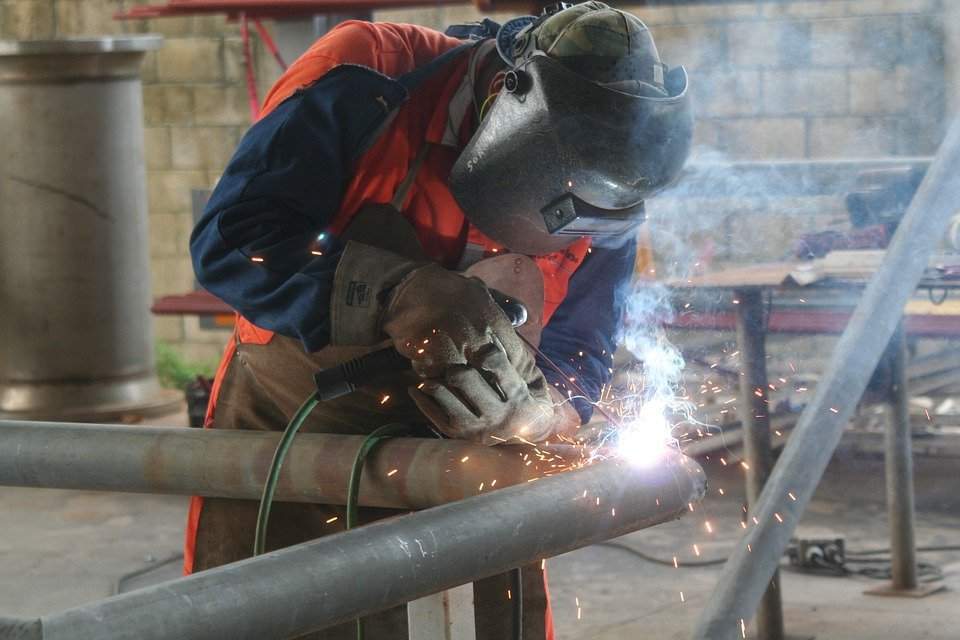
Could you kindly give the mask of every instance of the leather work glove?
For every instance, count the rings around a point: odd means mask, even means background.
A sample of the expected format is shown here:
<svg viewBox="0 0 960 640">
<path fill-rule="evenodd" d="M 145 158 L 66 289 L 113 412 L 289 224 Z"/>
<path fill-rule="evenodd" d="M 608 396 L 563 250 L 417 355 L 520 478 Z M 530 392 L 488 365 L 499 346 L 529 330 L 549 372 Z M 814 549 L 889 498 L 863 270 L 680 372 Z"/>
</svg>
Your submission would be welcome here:
<svg viewBox="0 0 960 640">
<path fill-rule="evenodd" d="M 481 280 L 464 276 L 435 264 L 412 261 L 387 251 L 359 243 L 349 241 L 338 266 L 331 298 L 331 343 L 335 345 L 373 345 L 381 341 L 384 333 L 391 338 L 398 351 L 412 361 L 414 370 L 422 377 L 441 377 L 447 367 L 454 364 L 466 364 L 476 351 L 496 340 L 501 344 L 510 363 L 517 367 L 531 358 L 504 312 L 494 301 Z"/>
<path fill-rule="evenodd" d="M 487 445 L 518 439 L 536 443 L 545 441 L 555 435 L 570 435 L 580 424 L 579 416 L 573 407 L 553 386 L 549 385 L 531 358 L 518 368 L 511 363 L 501 345 L 494 341 L 473 353 L 466 364 L 453 365 L 447 368 L 442 378 L 431 378 L 409 392 L 420 409 L 445 435 Z"/>
<path fill-rule="evenodd" d="M 426 380 L 420 389 L 411 389 L 411 395 L 430 420 L 446 435 L 491 445 L 517 436 L 532 441 L 542 441 L 554 434 L 565 434 L 580 425 L 579 415 L 560 393 L 546 382 L 534 359 L 480 279 L 464 276 L 432 263 L 416 262 L 377 248 L 349 241 L 337 269 L 331 300 L 331 343 L 337 345 L 370 345 L 379 342 L 384 331 L 400 353 L 411 360 L 414 370 Z"/>
</svg>

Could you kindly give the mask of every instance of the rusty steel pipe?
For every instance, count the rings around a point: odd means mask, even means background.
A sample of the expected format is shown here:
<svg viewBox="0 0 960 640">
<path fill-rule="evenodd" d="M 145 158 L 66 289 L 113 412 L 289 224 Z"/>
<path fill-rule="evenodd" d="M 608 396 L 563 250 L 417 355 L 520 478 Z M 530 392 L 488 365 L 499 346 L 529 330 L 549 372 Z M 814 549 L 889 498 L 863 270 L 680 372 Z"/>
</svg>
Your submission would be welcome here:
<svg viewBox="0 0 960 640">
<path fill-rule="evenodd" d="M 15 421 L 0 421 L 0 486 L 15 486 L 259 499 L 281 433 L 274 432 Z M 537 447 L 526 445 L 477 446 L 460 440 L 408 438 L 393 438 L 381 442 L 366 459 L 359 495 L 360 506 L 420 509 L 461 499 L 495 488 L 526 482 L 579 462 L 589 452 L 573 446 Z M 347 483 L 354 458 L 365 438 L 357 436 L 299 433 L 284 462 L 275 495 L 276 501 L 346 504 Z"/>
<path fill-rule="evenodd" d="M 689 511 L 688 504 L 700 501 L 707 487 L 702 469 L 693 461 L 673 452 L 654 466 L 636 467 L 615 458 L 579 469 L 372 524 L 65 611 L 37 618 L 44 640 L 225 640 L 290 638 L 587 545 L 675 519 Z"/>
</svg>

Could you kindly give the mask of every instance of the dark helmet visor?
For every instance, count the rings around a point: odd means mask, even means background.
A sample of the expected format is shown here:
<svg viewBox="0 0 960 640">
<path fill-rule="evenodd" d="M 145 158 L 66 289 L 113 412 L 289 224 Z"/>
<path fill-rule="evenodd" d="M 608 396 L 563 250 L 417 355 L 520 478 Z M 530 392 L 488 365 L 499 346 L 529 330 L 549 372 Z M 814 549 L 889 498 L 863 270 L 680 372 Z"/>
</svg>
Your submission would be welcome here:
<svg viewBox="0 0 960 640">
<path fill-rule="evenodd" d="M 685 72 L 681 67 L 665 73 L 666 97 L 646 97 L 618 91 L 584 78 L 548 55 L 536 54 L 517 69 L 451 171 L 450 186 L 465 214 L 482 232 L 513 251 L 540 255 L 561 249 L 584 235 L 625 233 L 644 220 L 642 201 L 670 183 L 678 174 L 691 148 L 693 122 Z"/>
</svg>

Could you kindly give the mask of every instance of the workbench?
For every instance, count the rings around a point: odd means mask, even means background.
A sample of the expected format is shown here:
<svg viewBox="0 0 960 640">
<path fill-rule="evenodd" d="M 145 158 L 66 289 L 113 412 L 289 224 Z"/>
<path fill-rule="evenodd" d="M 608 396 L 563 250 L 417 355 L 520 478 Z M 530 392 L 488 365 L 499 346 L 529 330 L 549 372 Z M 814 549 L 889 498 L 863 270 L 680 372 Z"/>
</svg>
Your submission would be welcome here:
<svg viewBox="0 0 960 640">
<path fill-rule="evenodd" d="M 839 276 L 810 261 L 747 266 L 668 282 L 678 313 L 664 324 L 672 329 L 734 330 L 740 355 L 738 412 L 743 434 L 747 503 L 754 506 L 773 468 L 766 341 L 769 333 L 841 334 L 871 275 L 870 270 L 846 270 Z M 885 454 L 888 513 L 890 518 L 892 585 L 872 592 L 879 595 L 925 595 L 930 589 L 918 583 L 914 529 L 913 457 L 908 407 L 909 393 L 906 374 L 906 335 L 943 338 L 960 336 L 960 302 L 948 299 L 951 293 L 960 288 L 960 280 L 947 277 L 930 268 L 917 289 L 927 297 L 911 299 L 888 346 L 886 356 L 891 376 L 889 401 L 893 414 L 885 429 Z M 784 638 L 778 574 L 774 575 L 756 615 L 757 627 L 761 638 Z M 711 309 L 695 304 L 699 296 L 710 300 Z M 832 302 L 826 309 L 822 303 L 825 299 Z"/>
</svg>

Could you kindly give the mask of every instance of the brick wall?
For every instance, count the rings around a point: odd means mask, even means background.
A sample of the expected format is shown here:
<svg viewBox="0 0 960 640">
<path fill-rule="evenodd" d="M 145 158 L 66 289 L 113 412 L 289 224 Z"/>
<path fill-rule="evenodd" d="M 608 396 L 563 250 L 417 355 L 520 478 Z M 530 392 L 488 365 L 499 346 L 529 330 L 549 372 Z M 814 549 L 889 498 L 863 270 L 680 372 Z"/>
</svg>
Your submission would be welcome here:
<svg viewBox="0 0 960 640">
<path fill-rule="evenodd" d="M 946 93 L 943 7 L 939 0 L 834 0 L 821 2 L 762 3 L 636 10 L 650 23 L 664 61 L 688 66 L 697 118 L 695 160 L 728 161 L 765 161 L 789 159 L 864 159 L 895 156 L 928 156 L 934 153 L 945 131 Z M 666 198 L 650 207 L 668 240 L 693 238 L 675 259 L 692 261 L 707 253 L 732 262 L 777 260 L 791 254 L 796 236 L 803 232 L 850 227 L 842 198 L 781 198 L 774 183 L 769 197 L 713 199 L 695 183 L 681 186 L 678 195 L 698 197 L 684 202 Z M 735 185 L 723 185 L 727 191 L 737 192 Z"/>
<path fill-rule="evenodd" d="M 950 67 L 944 44 L 952 30 L 946 29 L 948 10 L 941 0 L 823 0 L 650 7 L 628 2 L 611 3 L 637 15 L 651 28 L 663 60 L 670 65 L 684 65 L 689 72 L 696 119 L 694 161 L 725 162 L 762 162 L 782 160 L 862 159 L 933 155 L 944 133 L 947 98 L 945 78 Z M 737 197 L 737 184 L 683 182 L 670 197 L 658 197 L 647 204 L 660 272 L 677 265 L 680 270 L 708 255 L 718 262 L 768 261 L 790 256 L 796 236 L 804 232 L 849 227 L 841 197 L 784 197 L 772 183 L 769 196 Z M 382 12 L 378 17 L 439 27 L 470 16 L 471 10 L 448 8 L 443 10 Z M 714 197 L 710 190 L 719 187 L 724 197 Z"/>
<path fill-rule="evenodd" d="M 943 132 L 948 95 L 944 89 L 945 70 L 957 68 L 956 56 L 944 58 L 944 42 L 958 41 L 956 34 L 944 28 L 950 3 L 945 0 L 824 0 L 817 2 L 758 2 L 738 4 L 646 7 L 629 3 L 614 3 L 639 15 L 652 29 L 665 62 L 688 67 L 697 116 L 695 159 L 740 161 L 932 154 Z M 101 0 L 0 0 L 0 38 L 46 38 L 85 34 L 160 33 L 167 39 L 161 51 L 148 53 L 143 67 L 145 120 L 154 296 L 183 292 L 193 285 L 186 240 L 192 225 L 191 190 L 213 185 L 249 122 L 239 29 L 221 16 L 174 18 L 129 22 L 113 21 L 112 14 L 145 1 Z M 843 223 L 842 207 L 833 199 L 731 198 L 708 201 L 700 194 L 686 206 L 668 198 L 651 204 L 656 220 L 701 220 L 699 229 L 662 227 L 661 254 L 684 234 L 694 236 L 697 255 L 706 251 L 732 260 L 777 257 L 788 250 L 795 231 Z M 157 336 L 185 348 L 195 358 L 214 358 L 223 344 L 224 333 L 199 330 L 196 319 L 157 318 Z M 471 6 L 377 12 L 377 19 L 411 22 L 437 27 L 479 17 Z M 254 47 L 261 90 L 278 75 L 273 60 Z"/>
</svg>

